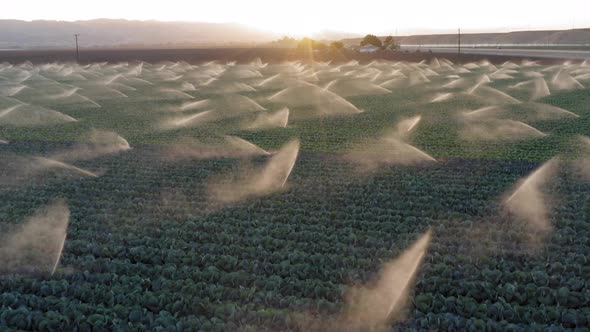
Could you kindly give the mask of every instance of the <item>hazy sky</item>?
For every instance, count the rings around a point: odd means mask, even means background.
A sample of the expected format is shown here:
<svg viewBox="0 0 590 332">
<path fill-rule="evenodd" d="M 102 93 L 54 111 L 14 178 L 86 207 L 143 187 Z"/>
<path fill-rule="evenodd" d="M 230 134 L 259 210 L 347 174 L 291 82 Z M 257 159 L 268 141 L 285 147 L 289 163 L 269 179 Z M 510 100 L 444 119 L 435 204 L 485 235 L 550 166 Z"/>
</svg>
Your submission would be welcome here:
<svg viewBox="0 0 590 332">
<path fill-rule="evenodd" d="M 127 19 L 175 21 L 236 22 L 282 34 L 303 35 L 325 30 L 359 33 L 393 33 L 397 30 L 399 34 L 446 31 L 460 27 L 466 32 L 494 31 L 505 31 L 517 29 L 560 29 L 590 27 L 590 0 L 561 0 L 557 1 L 539 0 L 408 0 L 404 1 L 386 0 L 365 0 L 359 1 L 337 0 L 292 0 L 288 1 L 272 0 L 112 0 L 89 1 L 79 0 L 16 0 L 3 7 L 0 15 L 0 19 L 21 19 L 25 20 L 44 19 L 73 21 L 100 18 L 123 18 Z"/>
</svg>

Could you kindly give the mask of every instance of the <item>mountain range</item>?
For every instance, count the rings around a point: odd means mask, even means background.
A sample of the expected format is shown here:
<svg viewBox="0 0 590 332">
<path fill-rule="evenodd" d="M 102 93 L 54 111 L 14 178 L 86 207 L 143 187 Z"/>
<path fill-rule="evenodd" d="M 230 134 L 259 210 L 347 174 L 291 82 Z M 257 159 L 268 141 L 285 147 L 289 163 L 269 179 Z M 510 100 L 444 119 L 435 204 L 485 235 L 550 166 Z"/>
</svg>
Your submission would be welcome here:
<svg viewBox="0 0 590 332">
<path fill-rule="evenodd" d="M 138 21 L 119 19 L 96 19 L 83 21 L 61 21 L 39 20 L 32 21 L 10 20 L 0 20 L 0 49 L 67 48 L 75 47 L 73 34 L 79 34 L 79 43 L 81 47 L 111 48 L 122 47 L 136 48 L 195 47 L 210 47 L 237 46 L 242 47 L 267 45 L 270 41 L 280 39 L 280 35 L 235 23 Z M 590 29 L 572 29 L 570 30 L 520 31 L 504 33 L 482 33 L 462 34 L 461 39 L 463 45 L 536 45 L 549 44 L 556 45 L 567 44 L 590 45 Z M 423 35 L 399 36 L 402 45 L 453 45 L 457 43 L 457 34 L 425 34 Z M 358 45 L 362 36 L 343 32 L 326 30 L 317 33 L 312 37 L 319 40 L 342 40 L 348 45 Z"/>
<path fill-rule="evenodd" d="M 518 31 L 503 33 L 481 33 L 461 34 L 461 43 L 464 45 L 583 45 L 587 46 L 590 45 L 590 29 L 572 29 L 568 30 L 552 30 Z M 423 35 L 415 35 L 398 37 L 399 42 L 403 45 L 456 45 L 458 41 L 458 34 L 427 34 Z M 358 45 L 362 39 L 360 38 L 344 39 L 345 44 L 350 45 Z M 385 39 L 384 35 L 381 39 Z"/>
<path fill-rule="evenodd" d="M 195 46 L 216 45 L 258 43 L 272 41 L 276 36 L 269 32 L 257 30 L 248 26 L 232 23 L 176 22 L 146 21 L 135 21 L 119 19 L 97 19 L 84 21 L 56 21 L 40 20 L 32 21 L 10 20 L 0 20 L 0 48 L 65 48 L 74 46 L 74 34 L 79 34 L 79 42 L 81 47 L 154 46 L 177 45 Z"/>
</svg>

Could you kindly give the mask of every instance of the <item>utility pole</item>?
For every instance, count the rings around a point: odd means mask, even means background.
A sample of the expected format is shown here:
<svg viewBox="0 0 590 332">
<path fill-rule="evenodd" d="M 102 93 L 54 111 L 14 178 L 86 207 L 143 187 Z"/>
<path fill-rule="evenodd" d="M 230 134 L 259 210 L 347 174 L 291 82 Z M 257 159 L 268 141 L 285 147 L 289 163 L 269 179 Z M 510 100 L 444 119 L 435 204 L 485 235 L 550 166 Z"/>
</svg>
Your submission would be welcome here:
<svg viewBox="0 0 590 332">
<path fill-rule="evenodd" d="M 79 34 L 74 34 L 76 47 L 76 59 L 79 64 L 79 55 L 78 38 Z"/>
<path fill-rule="evenodd" d="M 459 27 L 458 32 L 458 58 L 460 58 L 461 52 L 461 31 Z"/>
</svg>

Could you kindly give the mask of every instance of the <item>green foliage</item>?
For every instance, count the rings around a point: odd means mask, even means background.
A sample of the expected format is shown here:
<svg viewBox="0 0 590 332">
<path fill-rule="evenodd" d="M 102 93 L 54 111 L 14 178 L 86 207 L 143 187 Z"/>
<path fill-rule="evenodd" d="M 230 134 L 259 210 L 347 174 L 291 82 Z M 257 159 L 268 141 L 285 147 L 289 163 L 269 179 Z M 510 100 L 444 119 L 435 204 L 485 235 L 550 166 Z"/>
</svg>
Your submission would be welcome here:
<svg viewBox="0 0 590 332">
<path fill-rule="evenodd" d="M 1 137 L 12 143 L 0 145 L 1 154 L 48 155 L 75 146 L 80 137 L 94 127 L 115 131 L 130 141 L 133 150 L 75 164 L 102 174 L 90 179 L 48 177 L 24 186 L 0 188 L 0 231 L 56 197 L 64 197 L 72 210 L 61 266 L 52 278 L 40 276 L 4 276 L 0 281 L 0 330 L 69 331 L 178 331 L 295 330 L 299 321 L 292 318 L 299 313 L 335 314 L 343 307 L 347 285 L 372 280 L 383 263 L 395 258 L 420 234 L 432 226 L 435 235 L 413 290 L 409 317 L 395 326 L 396 330 L 496 331 L 586 329 L 589 324 L 590 286 L 588 203 L 590 184 L 572 169 L 564 168 L 553 191 L 559 199 L 551 218 L 555 231 L 537 256 L 529 256 L 523 238 L 529 230 L 514 225 L 500 210 L 499 197 L 542 162 L 558 154 L 570 159 L 578 156 L 572 140 L 590 131 L 590 95 L 587 89 L 557 92 L 541 101 L 580 114 L 579 118 L 555 121 L 528 118 L 521 105 L 507 107 L 513 116 L 551 134 L 545 137 L 519 142 L 482 142 L 461 140 L 456 118 L 459 111 L 486 106 L 468 96 L 437 103 L 423 102 L 435 86 L 448 82 L 444 75 L 431 77 L 431 85 L 399 88 L 386 95 L 350 97 L 346 99 L 365 112 L 354 116 L 293 120 L 287 128 L 246 132 L 230 121 L 166 132 L 155 130 L 152 124 L 171 113 L 168 108 L 180 104 L 176 99 L 149 99 L 158 87 L 172 87 L 172 81 L 127 91 L 128 98 L 101 101 L 101 109 L 88 109 L 75 104 L 49 105 L 81 121 L 48 128 L 1 127 Z M 286 191 L 214 210 L 207 205 L 207 184 L 211 177 L 239 165 L 234 159 L 166 161 L 161 158 L 171 144 L 186 136 L 212 141 L 220 133 L 237 135 L 271 151 L 293 137 L 300 137 L 302 149 Z M 419 114 L 423 119 L 410 137 L 412 144 L 434 156 L 440 162 L 429 166 L 392 166 L 361 178 L 339 155 L 360 140 L 376 137 L 402 119 Z M 518 91 L 504 89 L 516 81 L 510 79 L 489 84 L 524 100 Z M 265 90 L 242 93 L 259 101 L 270 94 Z M 198 100 L 216 97 L 201 91 L 188 91 Z M 466 77 L 477 77 L 485 72 L 474 68 Z M 266 160 L 252 160 L 254 166 Z"/>
<path fill-rule="evenodd" d="M 371 34 L 367 34 L 360 43 L 361 46 L 370 45 L 381 48 L 383 45 L 383 44 L 379 37 L 376 36 Z"/>
<path fill-rule="evenodd" d="M 384 41 L 383 44 L 383 49 L 392 50 L 398 50 L 402 47 L 401 46 L 398 40 L 397 40 L 392 36 L 387 36 Z"/>
<path fill-rule="evenodd" d="M 298 41 L 294 38 L 286 36 L 283 36 L 283 37 L 277 40 L 271 42 L 270 45 L 276 47 L 293 48 L 297 47 Z"/>
<path fill-rule="evenodd" d="M 305 37 L 298 42 L 297 47 L 298 49 L 303 50 L 324 50 L 328 47 L 325 43 L 319 42 L 310 38 Z"/>
<path fill-rule="evenodd" d="M 342 42 L 340 42 L 336 41 L 338 42 L 333 42 L 330 44 L 330 48 L 334 50 L 340 50 L 344 48 L 344 43 Z"/>
<path fill-rule="evenodd" d="M 0 194 L 6 204 L 0 207 L 0 214 L 24 215 L 41 201 L 57 196 L 66 198 L 73 213 L 62 265 L 75 270 L 59 269 L 53 280 L 22 277 L 0 280 L 0 326 L 38 330 L 71 330 L 77 327 L 98 330 L 171 328 L 178 325 L 212 330 L 244 325 L 273 326 L 284 313 L 322 306 L 326 312 L 337 312 L 342 303 L 343 289 L 348 280 L 369 280 L 380 267 L 380 261 L 392 260 L 420 233 L 431 225 L 436 235 L 421 271 L 413 300 L 414 315 L 400 325 L 416 329 L 443 328 L 477 330 L 483 322 L 504 330 L 510 324 L 520 328 L 536 323 L 540 328 L 555 324 L 582 328 L 589 299 L 585 291 L 588 261 L 583 252 L 570 250 L 587 246 L 589 232 L 582 211 L 569 204 L 556 211 L 557 231 L 543 257 L 529 258 L 517 242 L 500 237 L 495 244 L 512 254 L 472 254 L 473 242 L 463 240 L 478 223 L 467 222 L 498 208 L 493 200 L 516 180 L 539 165 L 533 162 L 511 161 L 451 161 L 430 167 L 394 167 L 363 182 L 353 178 L 346 163 L 318 154 L 304 153 L 294 170 L 292 190 L 204 215 L 207 202 L 193 198 L 203 196 L 208 174 L 232 166 L 230 161 L 187 162 L 173 165 L 154 162 L 153 157 L 165 147 L 137 146 L 127 155 L 107 157 L 92 165 L 113 170 L 95 180 L 51 183 L 40 188 L 26 188 Z M 577 183 L 571 173 L 557 190 L 564 201 L 575 201 L 578 196 L 590 195 L 590 185 Z M 19 145 L 18 149 L 32 153 L 53 146 L 33 142 Z M 173 186 L 182 192 L 163 201 L 154 187 L 165 191 Z"/>
<path fill-rule="evenodd" d="M 305 37 L 298 42 L 297 47 L 299 49 L 307 50 L 309 49 L 313 49 L 315 44 L 315 42 L 313 39 L 306 37 Z"/>
</svg>

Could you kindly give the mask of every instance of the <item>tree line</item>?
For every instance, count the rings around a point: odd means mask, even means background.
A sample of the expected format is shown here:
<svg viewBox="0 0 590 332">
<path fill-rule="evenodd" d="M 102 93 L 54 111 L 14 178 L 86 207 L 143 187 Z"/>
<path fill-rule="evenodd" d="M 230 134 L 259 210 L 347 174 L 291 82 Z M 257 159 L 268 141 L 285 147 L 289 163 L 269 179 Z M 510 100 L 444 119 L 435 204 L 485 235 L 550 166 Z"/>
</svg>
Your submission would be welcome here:
<svg viewBox="0 0 590 332">
<path fill-rule="evenodd" d="M 322 41 L 318 41 L 311 38 L 305 37 L 301 39 L 297 39 L 286 36 L 271 43 L 271 44 L 276 46 L 301 49 L 324 50 L 330 49 L 331 50 L 342 50 L 346 45 L 341 41 L 335 41 L 330 43 Z M 360 46 L 372 45 L 382 50 L 400 50 L 399 42 L 392 36 L 388 36 L 383 40 L 375 35 L 371 34 L 367 34 L 360 42 Z"/>
</svg>

